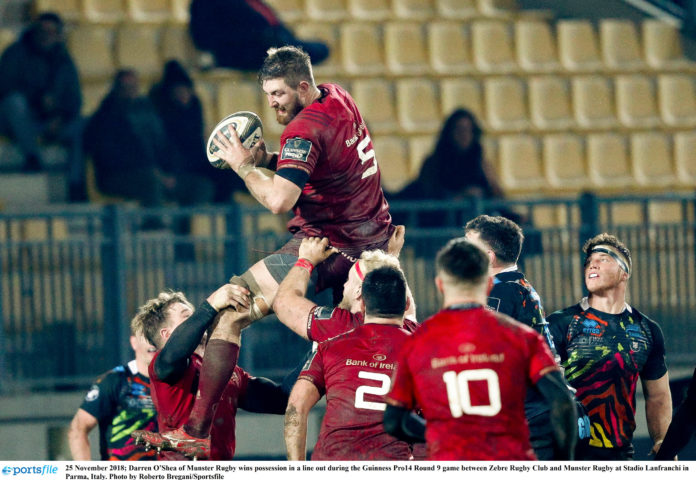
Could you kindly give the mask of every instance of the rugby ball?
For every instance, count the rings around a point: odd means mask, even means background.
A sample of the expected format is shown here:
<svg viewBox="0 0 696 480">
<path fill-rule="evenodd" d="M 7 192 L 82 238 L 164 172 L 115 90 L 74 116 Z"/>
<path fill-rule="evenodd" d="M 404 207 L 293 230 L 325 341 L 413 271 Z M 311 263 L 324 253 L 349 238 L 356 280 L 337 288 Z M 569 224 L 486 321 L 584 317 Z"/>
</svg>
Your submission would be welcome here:
<svg viewBox="0 0 696 480">
<path fill-rule="evenodd" d="M 214 128 L 207 142 L 206 151 L 208 159 L 212 166 L 221 169 L 230 169 L 229 165 L 217 156 L 218 148 L 213 142 L 213 139 L 219 132 L 228 138 L 232 137 L 229 130 L 230 127 L 235 129 L 242 143 L 243 147 L 248 149 L 255 145 L 262 137 L 263 133 L 263 128 L 261 120 L 255 113 L 248 111 L 241 111 L 229 115 L 219 122 Z"/>
</svg>

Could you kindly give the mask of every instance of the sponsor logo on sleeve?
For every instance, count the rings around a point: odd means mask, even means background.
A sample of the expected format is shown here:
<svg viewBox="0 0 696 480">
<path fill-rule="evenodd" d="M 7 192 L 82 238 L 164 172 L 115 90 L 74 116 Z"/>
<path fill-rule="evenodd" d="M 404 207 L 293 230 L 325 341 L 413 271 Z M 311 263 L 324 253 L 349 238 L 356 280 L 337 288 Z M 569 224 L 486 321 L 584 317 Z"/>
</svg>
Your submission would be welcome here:
<svg viewBox="0 0 696 480">
<path fill-rule="evenodd" d="M 292 138 L 287 140 L 281 152 L 281 160 L 289 160 L 294 161 L 307 162 L 312 148 L 312 143 L 308 140 L 299 137 L 297 138 Z"/>
</svg>

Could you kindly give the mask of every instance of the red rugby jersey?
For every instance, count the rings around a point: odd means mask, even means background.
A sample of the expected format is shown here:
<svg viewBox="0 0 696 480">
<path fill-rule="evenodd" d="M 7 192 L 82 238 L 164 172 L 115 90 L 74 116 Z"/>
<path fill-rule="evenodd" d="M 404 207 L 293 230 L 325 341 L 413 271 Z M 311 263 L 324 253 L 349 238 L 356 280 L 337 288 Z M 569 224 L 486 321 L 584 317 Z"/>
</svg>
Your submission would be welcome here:
<svg viewBox="0 0 696 480">
<path fill-rule="evenodd" d="M 168 384 L 157 378 L 154 369 L 155 360 L 160 353 L 158 351 L 149 366 L 151 389 L 151 395 L 158 414 L 158 422 L 160 431 L 169 431 L 179 428 L 187 421 L 193 407 L 196 396 L 202 359 L 199 355 L 193 354 L 186 370 L 177 383 L 173 385 Z M 251 376 L 237 365 L 231 379 L 223 393 L 214 418 L 211 430 L 211 460 L 228 460 L 233 458 L 236 446 L 235 430 L 237 406 L 239 397 L 245 394 Z"/>
<path fill-rule="evenodd" d="M 558 368 L 544 339 L 532 329 L 507 317 L 479 306 L 472 308 L 443 310 L 424 322 L 402 349 L 389 398 L 394 403 L 406 408 L 420 407 L 426 420 L 426 441 L 429 460 L 528 460 L 535 459 L 529 440 L 529 432 L 524 411 L 524 401 L 527 387 L 535 383 L 545 374 Z"/>
<path fill-rule="evenodd" d="M 315 306 L 311 311 L 308 318 L 307 333 L 310 340 L 320 343 L 354 329 L 359 326 L 364 324 L 364 317 L 362 313 L 352 313 L 346 309 L 321 306 Z M 413 332 L 418 328 L 419 324 L 413 320 L 404 319 L 403 329 L 409 332 Z"/>
<path fill-rule="evenodd" d="M 367 245 L 388 239 L 388 230 L 391 220 L 386 199 L 381 188 L 381 176 L 371 138 L 365 123 L 352 98 L 342 87 L 334 84 L 323 84 L 318 86 L 322 94 L 320 98 L 302 110 L 286 127 L 281 137 L 277 171 L 289 168 L 298 168 L 310 175 L 293 210 L 295 216 L 288 224 L 289 232 L 307 236 L 328 237 L 332 244 L 338 247 Z"/>
<path fill-rule="evenodd" d="M 397 364 L 398 352 L 411 334 L 398 326 L 369 323 L 362 325 L 347 333 L 320 344 L 312 359 L 300 374 L 299 379 L 311 380 L 322 395 L 326 394 L 327 405 L 319 436 L 312 455 L 312 460 L 407 460 L 411 458 L 411 450 L 408 444 L 386 433 L 383 427 L 383 416 L 386 405 L 383 399 L 390 387 L 392 373 Z"/>
</svg>

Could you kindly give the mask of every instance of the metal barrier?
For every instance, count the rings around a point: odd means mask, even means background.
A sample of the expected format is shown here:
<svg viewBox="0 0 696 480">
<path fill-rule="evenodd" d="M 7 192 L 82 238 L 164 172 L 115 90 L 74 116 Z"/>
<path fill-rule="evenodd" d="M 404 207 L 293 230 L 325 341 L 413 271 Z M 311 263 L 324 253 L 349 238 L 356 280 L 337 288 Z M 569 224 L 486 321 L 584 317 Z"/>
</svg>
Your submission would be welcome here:
<svg viewBox="0 0 696 480">
<path fill-rule="evenodd" d="M 0 387 L 3 391 L 82 387 L 100 373 L 131 357 L 127 324 L 138 306 L 164 289 L 182 290 L 195 305 L 235 273 L 240 273 L 289 238 L 282 219 L 257 206 L 240 205 L 152 210 L 113 205 L 104 207 L 76 206 L 33 212 L 0 213 L 0 346 Z M 696 305 L 694 195 L 606 198 L 589 195 L 575 198 L 495 202 L 472 201 L 392 203 L 393 216 L 407 225 L 406 244 L 402 253 L 402 263 L 418 306 L 420 321 L 438 310 L 440 301 L 433 285 L 435 252 L 451 238 L 462 235 L 462 224 L 479 213 L 513 212 L 520 217 L 527 238 L 522 262 L 525 272 L 541 295 L 547 313 L 577 302 L 583 294 L 581 246 L 586 239 L 602 230 L 617 234 L 632 251 L 636 271 L 629 283 L 630 302 L 660 323 L 666 335 L 669 362 L 696 362 L 696 339 L 688 335 L 691 313 Z M 253 374 L 279 379 L 299 363 L 310 345 L 271 317 L 245 330 L 239 363 Z"/>
</svg>

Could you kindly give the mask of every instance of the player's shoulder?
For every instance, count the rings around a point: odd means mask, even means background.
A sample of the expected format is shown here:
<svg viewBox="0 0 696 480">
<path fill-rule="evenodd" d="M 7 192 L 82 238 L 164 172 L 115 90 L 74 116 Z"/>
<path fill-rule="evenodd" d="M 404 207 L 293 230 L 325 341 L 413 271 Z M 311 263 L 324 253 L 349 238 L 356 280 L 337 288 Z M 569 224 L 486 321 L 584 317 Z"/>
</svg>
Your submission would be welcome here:
<svg viewBox="0 0 696 480">
<path fill-rule="evenodd" d="M 555 322 L 570 322 L 573 318 L 577 316 L 584 311 L 579 303 L 574 305 L 558 310 L 552 313 L 548 316 L 546 320 L 550 323 Z"/>
<path fill-rule="evenodd" d="M 532 334 L 537 335 L 537 332 L 529 326 L 517 320 L 506 314 L 499 312 L 486 309 L 485 314 L 492 316 L 500 327 L 508 330 L 515 335 L 527 335 Z"/>
</svg>

